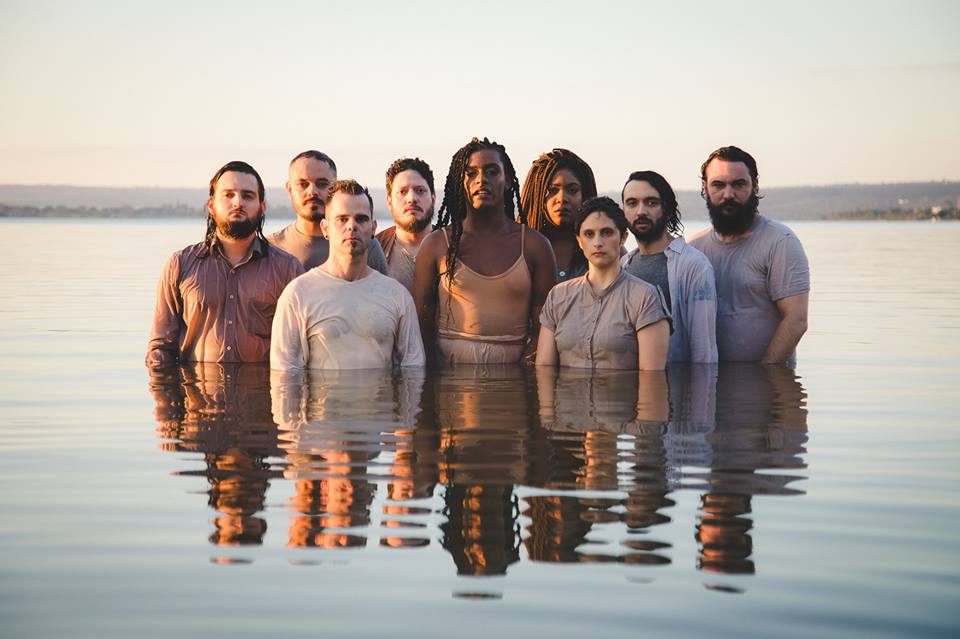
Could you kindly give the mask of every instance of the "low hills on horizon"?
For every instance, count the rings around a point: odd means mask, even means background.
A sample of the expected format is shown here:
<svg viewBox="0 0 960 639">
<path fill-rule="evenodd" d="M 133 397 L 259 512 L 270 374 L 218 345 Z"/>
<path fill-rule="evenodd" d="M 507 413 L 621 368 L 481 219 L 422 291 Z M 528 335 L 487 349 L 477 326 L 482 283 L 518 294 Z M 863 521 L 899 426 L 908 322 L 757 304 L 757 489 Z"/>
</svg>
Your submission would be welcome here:
<svg viewBox="0 0 960 639">
<path fill-rule="evenodd" d="M 878 184 L 848 184 L 821 186 L 777 187 L 762 189 L 761 212 L 774 219 L 785 220 L 847 219 L 922 219 L 934 216 L 955 217 L 960 205 L 960 180 Z M 54 185 L 0 185 L 0 217 L 39 217 L 186 218 L 203 215 L 203 208 L 207 195 L 203 188 L 132 187 L 89 187 Z M 677 192 L 681 214 L 689 219 L 705 219 L 705 206 L 698 191 L 682 190 Z M 276 219 L 294 217 L 287 193 L 279 188 L 267 188 L 268 215 Z M 384 190 L 373 188 L 371 192 L 377 219 L 387 219 Z M 619 201 L 619 192 L 604 192 L 609 196 Z"/>
</svg>

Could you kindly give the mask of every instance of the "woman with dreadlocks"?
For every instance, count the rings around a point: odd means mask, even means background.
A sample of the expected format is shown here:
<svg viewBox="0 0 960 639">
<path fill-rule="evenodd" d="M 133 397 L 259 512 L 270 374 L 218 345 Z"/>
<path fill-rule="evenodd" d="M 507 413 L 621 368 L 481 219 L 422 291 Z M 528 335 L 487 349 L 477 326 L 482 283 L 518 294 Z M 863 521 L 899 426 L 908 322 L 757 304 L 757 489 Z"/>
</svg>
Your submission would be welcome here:
<svg viewBox="0 0 960 639">
<path fill-rule="evenodd" d="M 497 364 L 518 363 L 526 356 L 532 360 L 539 328 L 539 310 L 556 279 L 556 263 L 549 243 L 541 234 L 515 222 L 515 199 L 519 203 L 519 186 L 514 168 L 503 146 L 489 140 L 475 138 L 454 154 L 448 172 L 436 230 L 424 240 L 416 260 L 414 291 L 427 356 L 437 356 L 445 363 Z"/>
<path fill-rule="evenodd" d="M 589 165 L 573 152 L 566 149 L 557 148 L 541 155 L 533 162 L 524 182 L 521 197 L 522 207 L 526 214 L 526 225 L 543 233 L 551 243 L 558 263 L 558 281 L 562 282 L 582 275 L 587 272 L 587 261 L 577 243 L 573 225 L 574 217 L 584 201 L 597 195 L 597 190 L 594 175 Z"/>
</svg>

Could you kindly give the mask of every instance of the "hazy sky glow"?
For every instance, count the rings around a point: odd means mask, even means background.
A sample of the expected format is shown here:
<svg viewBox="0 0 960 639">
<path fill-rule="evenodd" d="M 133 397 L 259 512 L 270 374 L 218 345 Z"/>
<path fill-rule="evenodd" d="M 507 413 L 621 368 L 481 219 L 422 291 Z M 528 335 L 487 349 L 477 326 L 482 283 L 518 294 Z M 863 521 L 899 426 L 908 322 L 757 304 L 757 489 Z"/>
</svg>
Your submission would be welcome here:
<svg viewBox="0 0 960 639">
<path fill-rule="evenodd" d="M 441 184 L 452 153 L 473 135 L 487 135 L 505 144 L 522 178 L 535 155 L 554 146 L 570 147 L 591 163 L 602 189 L 617 189 L 631 170 L 656 168 L 681 189 L 697 188 L 698 165 L 714 147 L 735 143 L 754 153 L 760 163 L 761 183 L 769 186 L 960 179 L 960 2 L 678 2 L 668 7 L 638 2 L 473 3 L 423 2 L 365 3 L 283 2 L 274 7 L 261 3 L 0 1 L 0 183 L 36 184 L 202 186 L 219 166 L 232 158 L 250 161 L 272 187 L 283 183 L 288 159 L 305 148 L 321 149 L 336 158 L 342 176 L 381 186 L 386 165 L 403 154 L 427 159 Z"/>
</svg>

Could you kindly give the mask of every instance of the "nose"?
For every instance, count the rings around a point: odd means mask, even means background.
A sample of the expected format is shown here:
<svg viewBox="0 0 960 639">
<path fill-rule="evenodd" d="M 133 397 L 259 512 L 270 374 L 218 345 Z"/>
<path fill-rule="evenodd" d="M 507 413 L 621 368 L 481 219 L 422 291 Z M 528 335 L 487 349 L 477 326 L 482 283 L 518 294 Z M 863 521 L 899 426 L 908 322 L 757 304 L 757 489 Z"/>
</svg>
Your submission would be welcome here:
<svg viewBox="0 0 960 639">
<path fill-rule="evenodd" d="M 727 201 L 733 199 L 735 196 L 735 191 L 732 185 L 728 185 L 724 187 L 722 193 L 722 197 L 723 201 Z"/>
</svg>

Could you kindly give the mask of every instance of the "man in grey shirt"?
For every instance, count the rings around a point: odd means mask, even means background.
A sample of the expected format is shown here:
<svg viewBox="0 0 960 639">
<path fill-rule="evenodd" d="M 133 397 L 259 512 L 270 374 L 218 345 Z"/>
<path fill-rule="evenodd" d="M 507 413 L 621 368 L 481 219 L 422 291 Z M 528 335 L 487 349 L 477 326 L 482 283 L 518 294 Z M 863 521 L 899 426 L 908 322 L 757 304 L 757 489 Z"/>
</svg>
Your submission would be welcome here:
<svg viewBox="0 0 960 639">
<path fill-rule="evenodd" d="M 631 174 L 622 190 L 623 209 L 631 231 L 637 240 L 638 247 L 623 257 L 621 263 L 624 270 L 660 288 L 672 316 L 673 328 L 669 344 L 668 361 L 688 361 L 698 363 L 715 363 L 718 359 L 716 339 L 716 291 L 713 268 L 707 258 L 699 251 L 685 243 L 681 233 L 680 213 L 674 191 L 663 176 L 653 171 L 639 171 Z"/>
<path fill-rule="evenodd" d="M 801 244 L 794 233 L 784 225 L 760 215 L 758 211 L 759 193 L 757 163 L 750 154 L 733 145 L 715 150 L 701 166 L 702 193 L 706 201 L 712 226 L 692 239 L 690 244 L 705 254 L 714 267 L 718 294 L 717 337 L 720 360 L 795 364 L 795 349 L 807 328 L 809 285 L 809 265 Z"/>
<path fill-rule="evenodd" d="M 296 215 L 295 222 L 267 237 L 270 243 L 295 257 L 302 263 L 305 271 L 325 262 L 329 255 L 329 243 L 322 231 L 321 224 L 332 184 L 336 181 L 337 171 L 335 163 L 327 154 L 314 150 L 307 150 L 294 157 L 288 169 L 288 179 L 285 186 Z M 367 259 L 368 265 L 384 274 L 388 274 L 388 265 L 381 246 L 375 238 L 370 246 Z"/>
</svg>

